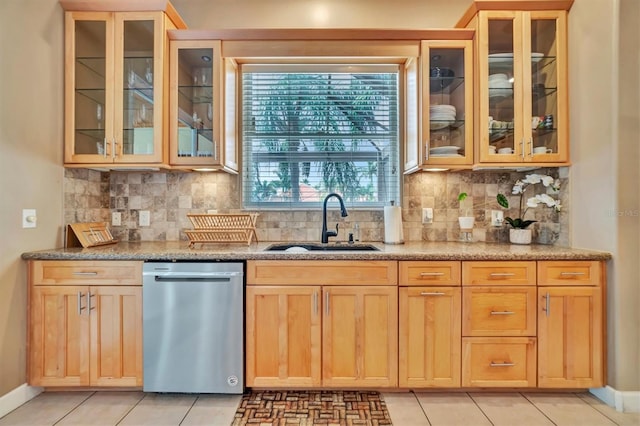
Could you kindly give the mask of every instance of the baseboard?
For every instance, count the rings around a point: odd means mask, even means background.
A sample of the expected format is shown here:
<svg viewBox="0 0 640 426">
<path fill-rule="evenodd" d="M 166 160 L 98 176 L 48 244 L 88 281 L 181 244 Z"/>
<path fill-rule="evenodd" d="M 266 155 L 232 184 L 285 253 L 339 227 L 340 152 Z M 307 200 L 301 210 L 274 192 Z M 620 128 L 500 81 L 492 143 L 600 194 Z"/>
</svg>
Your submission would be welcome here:
<svg viewBox="0 0 640 426">
<path fill-rule="evenodd" d="M 615 408 L 618 412 L 640 412 L 640 391 L 619 391 L 609 386 L 599 388 L 594 388 L 590 389 L 590 392 L 599 399 L 608 405 Z"/>
<path fill-rule="evenodd" d="M 0 418 L 32 399 L 42 392 L 43 392 L 43 388 L 39 387 L 30 386 L 25 383 L 4 395 L 0 399 Z"/>
</svg>

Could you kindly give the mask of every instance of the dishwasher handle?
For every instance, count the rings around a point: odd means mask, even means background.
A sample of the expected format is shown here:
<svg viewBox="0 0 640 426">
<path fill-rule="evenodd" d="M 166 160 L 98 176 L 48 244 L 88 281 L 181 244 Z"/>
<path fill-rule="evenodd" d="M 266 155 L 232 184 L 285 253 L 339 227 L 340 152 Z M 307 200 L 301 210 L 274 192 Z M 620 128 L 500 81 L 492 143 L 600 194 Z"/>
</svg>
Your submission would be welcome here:
<svg viewBox="0 0 640 426">
<path fill-rule="evenodd" d="M 231 277 L 226 276 L 224 277 L 209 276 L 207 277 L 199 276 L 195 277 L 185 276 L 161 276 L 155 275 L 155 282 L 217 282 L 226 283 L 231 282 Z"/>
</svg>

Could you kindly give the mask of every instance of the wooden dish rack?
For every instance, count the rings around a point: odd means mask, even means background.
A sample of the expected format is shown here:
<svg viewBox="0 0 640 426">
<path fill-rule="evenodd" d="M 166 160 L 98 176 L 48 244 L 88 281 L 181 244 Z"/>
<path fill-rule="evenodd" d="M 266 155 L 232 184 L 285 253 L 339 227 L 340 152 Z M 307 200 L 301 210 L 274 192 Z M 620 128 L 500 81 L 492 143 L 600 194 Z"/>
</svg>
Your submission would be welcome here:
<svg viewBox="0 0 640 426">
<path fill-rule="evenodd" d="M 85 248 L 113 244 L 118 242 L 111 233 L 107 222 L 91 222 L 89 223 L 79 223 L 69 224 L 67 228 L 66 243 L 66 247 L 77 247 L 81 246 Z"/>
<path fill-rule="evenodd" d="M 196 243 L 246 243 L 248 246 L 254 238 L 258 241 L 255 229 L 256 221 L 259 214 L 255 213 L 249 213 L 245 214 L 187 214 L 195 229 L 184 231 L 190 241 L 189 247 L 194 247 Z"/>
</svg>

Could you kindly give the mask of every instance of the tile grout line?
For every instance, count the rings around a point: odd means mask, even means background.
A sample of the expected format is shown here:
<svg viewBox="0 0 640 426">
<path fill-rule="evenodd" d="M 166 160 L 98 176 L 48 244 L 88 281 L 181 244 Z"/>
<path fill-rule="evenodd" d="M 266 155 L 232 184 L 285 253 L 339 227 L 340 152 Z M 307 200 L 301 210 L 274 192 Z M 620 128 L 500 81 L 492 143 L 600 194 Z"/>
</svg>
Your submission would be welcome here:
<svg viewBox="0 0 640 426">
<path fill-rule="evenodd" d="M 185 420 L 201 396 L 202 395 L 198 394 L 189 408 L 185 413 L 183 417 L 178 424 L 178 425 L 182 425 L 182 424 Z"/>
<path fill-rule="evenodd" d="M 466 392 L 466 395 L 473 401 L 476 406 L 489 422 L 492 426 L 496 426 L 495 425 L 489 416 L 484 412 L 477 402 L 470 393 Z"/>
<path fill-rule="evenodd" d="M 415 392 L 415 390 L 411 390 L 411 394 L 412 393 L 414 397 L 425 417 L 429 426 L 432 426 L 432 424 L 425 410 L 425 409 L 420 402 L 420 401 Z"/>
<path fill-rule="evenodd" d="M 581 396 L 584 394 L 580 393 L 574 393 L 575 396 L 585 404 L 606 418 L 611 421 L 614 425 L 619 426 L 621 426 L 615 420 L 611 418 L 605 413 L 597 408 L 593 405 L 588 403 L 585 397 Z"/>
<path fill-rule="evenodd" d="M 527 401 L 539 412 L 546 418 L 554 425 L 557 426 L 557 423 L 556 423 L 543 411 L 533 402 L 524 394 L 521 392 L 518 393 Z"/>
<path fill-rule="evenodd" d="M 116 422 L 114 426 L 121 424 L 124 419 L 139 405 L 141 401 L 145 399 L 147 397 L 147 393 L 143 393 L 143 397 L 138 400 L 120 419 Z"/>
<path fill-rule="evenodd" d="M 58 424 L 64 419 L 86 402 L 93 397 L 96 393 L 96 391 L 94 391 L 84 399 L 74 407 L 70 410 L 65 413 L 62 417 L 55 421 L 52 425 L 54 426 Z"/>
</svg>

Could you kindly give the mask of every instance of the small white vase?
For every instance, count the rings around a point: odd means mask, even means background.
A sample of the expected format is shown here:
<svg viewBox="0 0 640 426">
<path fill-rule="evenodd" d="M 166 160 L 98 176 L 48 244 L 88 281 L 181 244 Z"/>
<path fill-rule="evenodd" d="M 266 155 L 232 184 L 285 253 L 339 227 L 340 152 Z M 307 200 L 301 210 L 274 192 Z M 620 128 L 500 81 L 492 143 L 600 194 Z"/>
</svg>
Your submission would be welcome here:
<svg viewBox="0 0 640 426">
<path fill-rule="evenodd" d="M 473 242 L 473 229 L 475 221 L 475 217 L 471 216 L 462 216 L 458 218 L 459 222 L 460 230 L 460 242 Z"/>
<path fill-rule="evenodd" d="M 531 229 L 517 229 L 513 228 L 515 229 L 510 229 L 509 239 L 512 244 L 524 244 L 522 245 L 530 244 L 532 239 L 532 234 Z"/>
<path fill-rule="evenodd" d="M 475 217 L 471 216 L 462 216 L 458 218 L 459 222 L 460 229 L 466 230 L 473 229 L 475 220 Z"/>
</svg>

